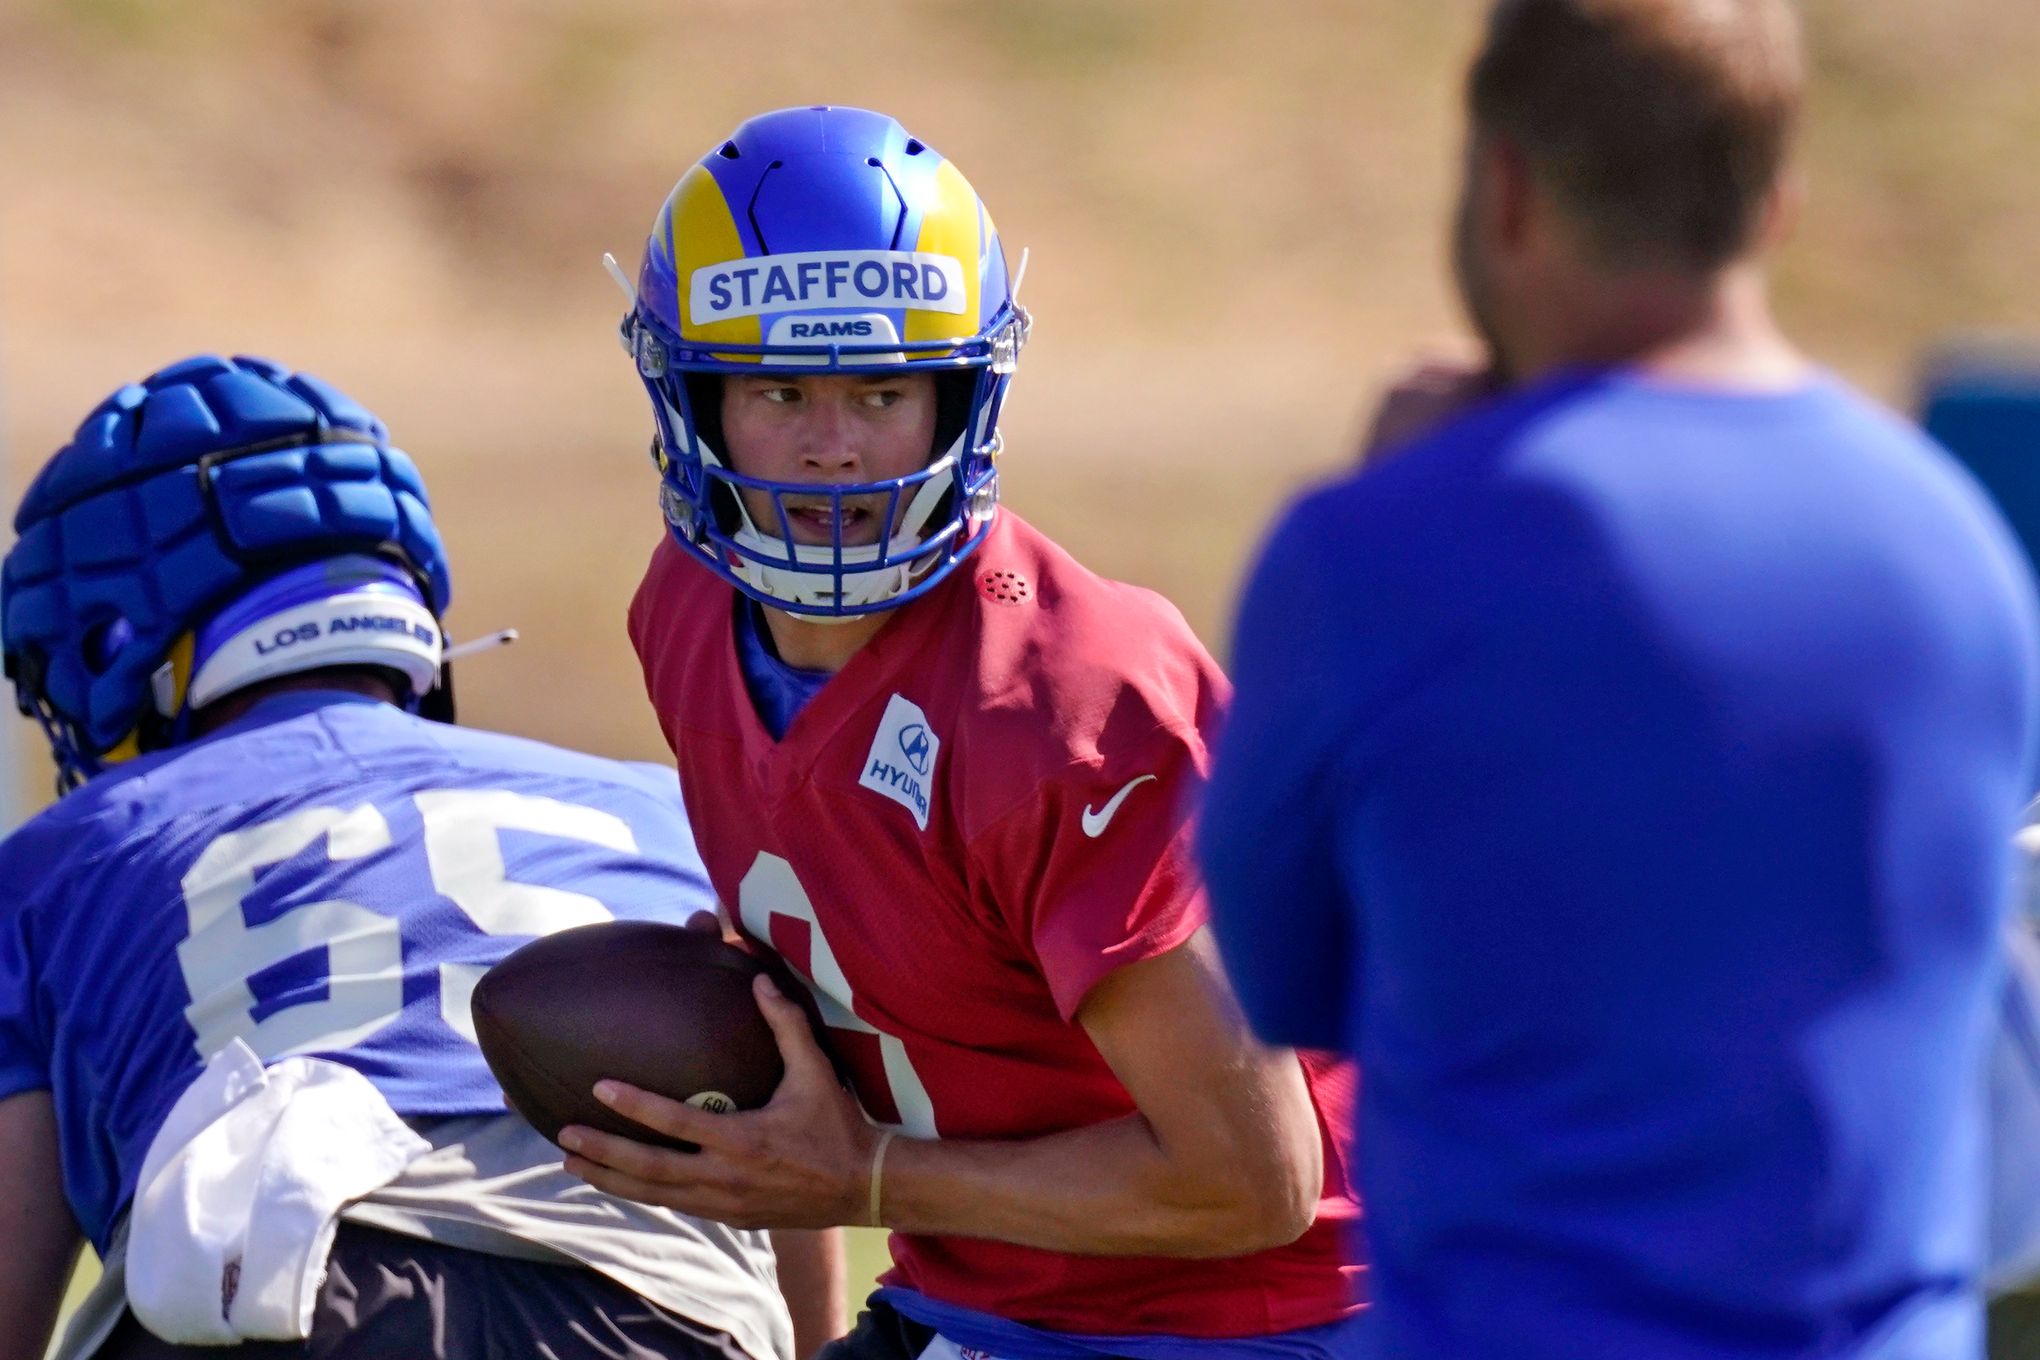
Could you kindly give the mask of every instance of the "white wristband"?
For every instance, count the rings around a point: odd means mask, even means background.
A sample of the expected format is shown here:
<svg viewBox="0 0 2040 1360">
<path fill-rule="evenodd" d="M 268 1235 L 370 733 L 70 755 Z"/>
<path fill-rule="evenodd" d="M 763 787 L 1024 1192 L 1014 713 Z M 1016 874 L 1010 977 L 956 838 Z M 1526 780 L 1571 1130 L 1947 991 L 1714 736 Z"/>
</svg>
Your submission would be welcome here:
<svg viewBox="0 0 2040 1360">
<path fill-rule="evenodd" d="M 871 1165 L 869 1180 L 869 1227 L 883 1227 L 881 1216 L 882 1175 L 886 1152 L 891 1142 L 898 1135 L 898 1130 L 889 1129 L 882 1132 L 875 1147 Z"/>
</svg>

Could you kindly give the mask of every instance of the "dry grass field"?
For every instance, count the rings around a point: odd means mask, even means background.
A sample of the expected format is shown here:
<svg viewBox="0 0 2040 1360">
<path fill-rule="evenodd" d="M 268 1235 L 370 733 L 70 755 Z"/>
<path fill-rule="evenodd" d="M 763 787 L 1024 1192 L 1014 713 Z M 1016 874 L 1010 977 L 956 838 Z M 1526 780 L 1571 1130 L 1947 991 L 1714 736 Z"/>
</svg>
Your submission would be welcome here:
<svg viewBox="0 0 2040 1360">
<path fill-rule="evenodd" d="M 1012 406 L 1007 500 L 1103 571 L 1166 591 L 1213 644 L 1222 643 L 1232 584 L 1261 524 L 1288 488 L 1343 459 L 1367 390 L 1414 343 L 1454 325 L 1437 239 L 1449 196 L 1458 68 L 1478 26 L 1474 0 L 1028 0 L 876 0 L 837 6 L 801 0 L 587 0 L 565 7 L 526 1 L 4 0 L 0 23 L 0 431 L 18 479 L 110 385 L 195 349 L 263 351 L 331 377 L 376 406 L 428 473 L 457 566 L 456 630 L 521 626 L 525 643 L 464 668 L 461 691 L 471 719 L 616 753 L 658 754 L 619 623 L 637 568 L 658 531 L 642 394 L 610 335 L 620 299 L 597 265 L 605 249 L 633 264 L 654 210 L 680 169 L 747 113 L 788 103 L 831 99 L 887 107 L 963 166 L 994 208 L 1009 246 L 1033 249 L 1026 293 L 1040 320 Z M 2039 19 L 2025 0 L 1814 0 L 1820 83 L 1808 159 L 1814 206 L 1781 272 L 1788 317 L 1836 366 L 1902 402 L 1920 345 L 1952 329 L 2040 325 Z"/>
<path fill-rule="evenodd" d="M 209 349 L 263 352 L 332 378 L 381 412 L 427 473 L 455 563 L 457 633 L 519 625 L 526 641 L 461 669 L 468 720 L 621 755 L 662 756 L 621 627 L 641 559 L 659 534 L 643 395 L 611 335 L 621 300 L 597 263 L 606 249 L 633 266 L 655 208 L 681 170 L 750 112 L 827 100 L 883 106 L 960 164 L 993 208 L 1010 249 L 1032 248 L 1025 295 L 1040 321 L 1011 407 L 1006 499 L 1101 571 L 1167 592 L 1209 642 L 1222 646 L 1233 584 L 1261 526 L 1286 491 L 1345 459 L 1368 389 L 1415 344 L 1454 326 L 1440 246 L 1456 147 L 1456 76 L 1479 23 L 1475 0 L 585 0 L 566 6 L 530 0 L 0 0 L 0 436 L 14 490 L 103 391 L 181 354 Z M 1788 322 L 1832 364 L 1894 402 L 1906 403 L 1921 346 L 1955 330 L 2040 328 L 2040 13 L 2029 0 L 1809 0 L 1819 77 L 1806 163 L 1815 196 L 1779 277 Z M 39 791 L 44 767 L 25 726 L 18 738 Z"/>
</svg>

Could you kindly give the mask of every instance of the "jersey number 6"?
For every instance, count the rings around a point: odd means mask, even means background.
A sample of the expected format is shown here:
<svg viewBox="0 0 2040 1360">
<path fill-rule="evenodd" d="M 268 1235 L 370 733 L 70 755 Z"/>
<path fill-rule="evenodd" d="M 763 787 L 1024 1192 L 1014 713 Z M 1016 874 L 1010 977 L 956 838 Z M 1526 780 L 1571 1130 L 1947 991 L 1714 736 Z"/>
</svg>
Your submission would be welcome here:
<svg viewBox="0 0 2040 1360">
<path fill-rule="evenodd" d="M 389 1025 L 402 1011 L 405 972 L 399 919 L 339 897 L 297 905 L 258 925 L 249 924 L 244 908 L 260 870 L 292 858 L 324 836 L 327 858 L 336 863 L 360 859 L 391 849 L 389 821 L 370 803 L 349 808 L 313 807 L 223 835 L 210 842 L 181 882 L 189 933 L 176 949 L 191 1003 L 185 1011 L 200 1058 L 209 1059 L 238 1036 L 265 1062 L 296 1053 L 346 1049 Z M 440 790 L 415 794 L 433 890 L 454 902 L 481 932 L 493 935 L 540 935 L 612 918 L 609 909 L 589 895 L 507 879 L 498 832 L 518 830 L 589 842 L 624 853 L 638 848 L 628 824 L 612 814 L 556 800 L 496 790 Z M 327 951 L 328 995 L 257 1017 L 250 977 L 322 946 Z M 441 1015 L 456 1032 L 474 1040 L 469 998 L 483 968 L 450 962 L 439 969 Z"/>
</svg>

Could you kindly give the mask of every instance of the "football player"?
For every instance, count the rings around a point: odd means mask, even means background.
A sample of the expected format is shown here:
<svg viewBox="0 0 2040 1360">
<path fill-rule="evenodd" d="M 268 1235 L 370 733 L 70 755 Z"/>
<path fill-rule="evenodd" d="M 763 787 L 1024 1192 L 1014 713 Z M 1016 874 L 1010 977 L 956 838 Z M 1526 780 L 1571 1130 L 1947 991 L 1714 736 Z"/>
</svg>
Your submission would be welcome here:
<svg viewBox="0 0 2040 1360">
<path fill-rule="evenodd" d="M 745 1225 L 889 1226 L 894 1267 L 836 1356 L 1330 1356 L 1359 1308 L 1346 1146 L 1350 1071 L 1252 1041 L 1212 953 L 1186 825 L 1226 683 L 1177 612 L 1157 595 L 1095 576 L 998 502 L 999 415 L 1028 327 L 991 216 L 957 167 L 886 115 L 822 106 L 755 117 L 686 172 L 657 216 L 624 331 L 653 405 L 667 529 L 630 611 L 630 630 L 686 790 L 711 878 L 737 930 L 785 959 L 815 993 L 852 1102 L 789 1000 L 760 989 L 788 1060 L 788 1077 L 766 1110 L 718 1118 L 609 1082 L 597 1090 L 623 1113 L 704 1146 L 692 1157 L 578 1129 L 572 1170 L 617 1193 Z"/>
<path fill-rule="evenodd" d="M 452 725 L 441 617 L 449 597 L 448 570 L 418 474 L 375 416 L 320 380 L 258 359 L 196 357 L 117 390 L 94 410 L 26 492 L 5 566 L 0 633 L 21 709 L 39 718 L 57 762 L 62 796 L 0 848 L 0 1351 L 14 1360 L 40 1356 L 82 1233 L 104 1261 L 104 1276 L 66 1333 L 64 1356 L 789 1357 L 795 1343 L 766 1236 L 614 1199 L 561 1174 L 557 1152 L 506 1108 L 476 1046 L 468 996 L 487 967 L 533 936 L 612 917 L 680 921 L 713 903 L 670 773 Z"/>
</svg>

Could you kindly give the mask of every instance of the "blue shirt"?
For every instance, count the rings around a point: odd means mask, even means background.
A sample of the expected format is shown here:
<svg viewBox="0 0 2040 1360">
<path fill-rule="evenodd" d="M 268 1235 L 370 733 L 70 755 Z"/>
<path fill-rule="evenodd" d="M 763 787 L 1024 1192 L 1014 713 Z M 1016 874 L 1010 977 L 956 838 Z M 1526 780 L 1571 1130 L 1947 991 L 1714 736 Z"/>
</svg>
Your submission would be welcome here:
<svg viewBox="0 0 2040 1360">
<path fill-rule="evenodd" d="M 781 740 L 797 715 L 831 677 L 833 672 L 808 670 L 788 665 L 772 649 L 757 611 L 760 607 L 740 597 L 735 608 L 734 638 L 739 664 L 748 692 L 763 725 L 775 741 Z"/>
<path fill-rule="evenodd" d="M 103 1253 L 158 1126 L 207 1058 L 238 1036 L 266 1062 L 289 1054 L 315 1054 L 359 1069 L 405 1117 L 497 1113 L 506 1107 L 474 1041 L 468 998 L 481 972 L 534 935 L 610 917 L 678 921 L 715 906 L 669 769 L 602 760 L 502 735 L 434 723 L 355 695 L 296 692 L 268 698 L 237 723 L 187 745 L 115 767 L 64 798 L 0 843 L 0 1097 L 38 1088 L 53 1093 L 66 1194 L 82 1228 Z"/>
<path fill-rule="evenodd" d="M 1565 375 L 1483 408 L 1378 467 L 1307 495 L 1282 518 L 1251 577 L 1234 640 L 1237 692 L 1199 832 L 1219 932 L 1247 1009 L 1271 1040 L 1356 1051 L 1362 1073 L 1357 1143 L 1373 1266 L 1374 1354 L 1432 1360 L 1816 1356 L 1885 1360 L 1977 1354 L 1984 1204 L 1982 1075 L 2018 809 L 2032 786 L 2040 644 L 2028 572 L 1994 512 L 1937 448 L 1828 378 L 1776 396 L 1701 392 L 1618 372 Z"/>
<path fill-rule="evenodd" d="M 884 1286 L 871 1296 L 968 1351 L 1003 1360 L 1342 1360 L 1355 1354 L 1370 1319 L 1363 1313 L 1332 1323 L 1284 1332 L 1233 1338 L 1185 1337 L 1157 1334 L 1088 1335 L 1049 1331 L 939 1300 L 902 1286 Z"/>
</svg>

